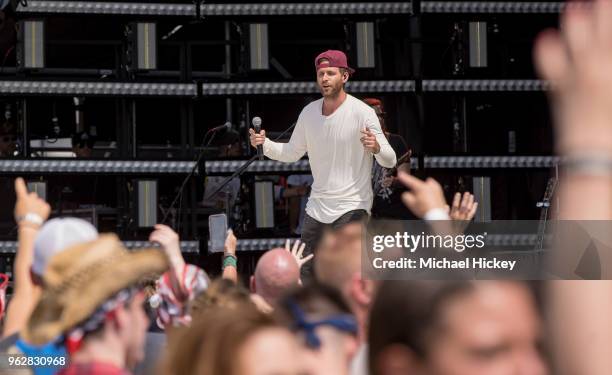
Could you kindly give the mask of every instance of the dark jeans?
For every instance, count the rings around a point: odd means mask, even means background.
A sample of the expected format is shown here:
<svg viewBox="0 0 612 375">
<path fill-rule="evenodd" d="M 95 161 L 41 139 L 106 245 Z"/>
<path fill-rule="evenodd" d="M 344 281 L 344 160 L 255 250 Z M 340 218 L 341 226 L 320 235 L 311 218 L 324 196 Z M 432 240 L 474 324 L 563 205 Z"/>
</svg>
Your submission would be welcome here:
<svg viewBox="0 0 612 375">
<path fill-rule="evenodd" d="M 362 209 L 349 211 L 330 224 L 322 223 L 306 214 L 303 223 L 301 237 L 302 242 L 306 244 L 303 254 L 304 257 L 314 252 L 316 258 L 316 249 L 326 229 L 337 229 L 349 223 L 361 220 L 368 216 L 367 211 Z M 301 275 L 303 282 L 313 277 L 313 263 L 314 259 L 304 264 L 301 270 Z"/>
</svg>

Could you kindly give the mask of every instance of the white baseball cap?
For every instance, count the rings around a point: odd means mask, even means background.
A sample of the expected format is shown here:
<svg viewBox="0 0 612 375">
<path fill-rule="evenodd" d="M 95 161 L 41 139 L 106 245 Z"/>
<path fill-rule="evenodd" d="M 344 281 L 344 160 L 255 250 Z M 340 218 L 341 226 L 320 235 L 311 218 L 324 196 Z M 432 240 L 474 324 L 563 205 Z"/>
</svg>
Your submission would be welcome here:
<svg viewBox="0 0 612 375">
<path fill-rule="evenodd" d="M 42 276 L 50 259 L 56 254 L 66 248 L 76 244 L 92 241 L 98 239 L 98 231 L 92 224 L 82 219 L 67 217 L 62 218 L 55 218 L 48 221 L 42 226 L 34 242 L 34 253 L 31 271 L 39 276 Z"/>
</svg>

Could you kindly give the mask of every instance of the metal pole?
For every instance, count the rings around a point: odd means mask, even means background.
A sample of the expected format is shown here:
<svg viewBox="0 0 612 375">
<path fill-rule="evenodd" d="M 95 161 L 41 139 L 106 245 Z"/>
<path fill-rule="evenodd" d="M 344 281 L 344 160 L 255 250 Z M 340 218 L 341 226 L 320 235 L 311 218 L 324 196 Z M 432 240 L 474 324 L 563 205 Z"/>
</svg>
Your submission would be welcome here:
<svg viewBox="0 0 612 375">
<path fill-rule="evenodd" d="M 137 158 L 137 128 L 136 107 L 136 101 L 137 100 L 133 99 L 129 102 L 131 102 L 131 116 L 132 138 L 132 156 L 133 158 Z"/>
<path fill-rule="evenodd" d="M 231 34 L 230 21 L 225 21 L 225 49 L 225 67 L 226 78 L 230 80 L 231 74 L 232 55 L 231 46 Z M 226 120 L 233 124 L 232 108 L 233 110 L 233 100 L 230 98 L 226 98 Z"/>
<path fill-rule="evenodd" d="M 192 151 L 192 149 L 188 149 L 187 134 L 188 130 L 187 119 L 188 115 L 187 112 L 186 99 L 180 99 L 180 132 L 181 156 L 185 159 Z M 180 58 L 179 67 L 181 79 L 182 81 L 186 82 L 190 79 L 190 75 L 188 51 L 190 48 L 186 42 L 181 44 L 180 49 Z"/>
<path fill-rule="evenodd" d="M 23 132 L 22 135 L 23 139 L 23 143 L 22 147 L 23 157 L 27 158 L 30 156 L 29 153 L 29 141 L 28 128 L 27 105 L 27 99 L 23 97 L 22 102 L 22 128 Z"/>
</svg>

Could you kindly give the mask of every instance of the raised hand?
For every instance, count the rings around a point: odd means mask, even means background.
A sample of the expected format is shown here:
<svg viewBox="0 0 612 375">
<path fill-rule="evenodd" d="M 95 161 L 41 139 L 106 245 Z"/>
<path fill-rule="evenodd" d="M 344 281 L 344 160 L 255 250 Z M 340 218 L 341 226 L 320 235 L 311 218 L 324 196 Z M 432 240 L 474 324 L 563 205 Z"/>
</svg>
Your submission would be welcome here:
<svg viewBox="0 0 612 375">
<path fill-rule="evenodd" d="M 556 147 L 560 153 L 566 155 L 602 153 L 612 154 L 612 48 L 612 2 L 608 0 L 599 0 L 591 2 L 568 2 L 566 9 L 561 18 L 561 30 L 546 30 L 538 38 L 534 51 L 536 66 L 541 76 L 552 83 L 553 100 L 556 129 Z"/>
<path fill-rule="evenodd" d="M 364 128 L 361 132 L 362 136 L 361 136 L 360 140 L 366 150 L 374 154 L 377 154 L 380 150 L 380 146 L 376 139 L 375 135 L 371 132 L 369 128 Z"/>
<path fill-rule="evenodd" d="M 228 229 L 224 247 L 224 253 L 236 256 L 237 239 L 233 233 L 233 229 Z"/>
<path fill-rule="evenodd" d="M 178 268 L 184 266 L 185 263 L 181 253 L 179 236 L 174 230 L 167 226 L 162 224 L 156 224 L 154 227 L 154 231 L 150 234 L 149 241 L 159 243 L 164 251 L 173 267 Z"/>
<path fill-rule="evenodd" d="M 452 220 L 461 221 L 470 221 L 475 216 L 478 207 L 478 203 L 474 201 L 474 196 L 470 193 L 465 191 L 463 195 L 457 191 L 454 196 L 453 200 L 452 205 L 449 209 L 449 215 Z"/>
<path fill-rule="evenodd" d="M 37 228 L 48 218 L 51 210 L 50 205 L 42 199 L 34 192 L 28 192 L 25 182 L 22 178 L 17 178 L 15 182 L 16 202 L 14 212 L 15 220 L 20 226 L 25 225 Z M 31 217 L 27 215 L 33 215 Z"/>
<path fill-rule="evenodd" d="M 311 260 L 314 256 L 314 254 L 311 254 L 303 258 L 303 252 L 305 248 L 306 244 L 301 242 L 299 239 L 295 241 L 292 248 L 289 238 L 288 240 L 287 238 L 285 246 L 285 250 L 292 254 L 296 261 L 300 269 L 306 263 Z"/>
<path fill-rule="evenodd" d="M 446 204 L 442 188 L 439 183 L 432 178 L 428 178 L 424 181 L 421 180 L 404 172 L 400 171 L 398 174 L 398 180 L 410 190 L 403 193 L 402 198 L 403 203 L 419 218 L 423 218 L 430 210 L 438 208 L 445 209 L 447 205 Z"/>
</svg>

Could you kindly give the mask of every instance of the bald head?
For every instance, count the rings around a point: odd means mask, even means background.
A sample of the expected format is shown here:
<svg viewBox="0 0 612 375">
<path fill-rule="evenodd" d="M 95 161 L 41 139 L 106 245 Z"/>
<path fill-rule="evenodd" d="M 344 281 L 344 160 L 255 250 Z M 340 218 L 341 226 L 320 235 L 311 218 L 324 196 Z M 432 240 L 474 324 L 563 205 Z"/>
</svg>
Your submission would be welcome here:
<svg viewBox="0 0 612 375">
<path fill-rule="evenodd" d="M 299 285 L 300 271 L 297 262 L 289 252 L 282 248 L 276 248 L 268 251 L 260 258 L 257 264 L 254 275 L 251 281 L 251 291 L 259 295 L 270 304 L 274 304 L 279 297 L 289 289 Z"/>
</svg>

